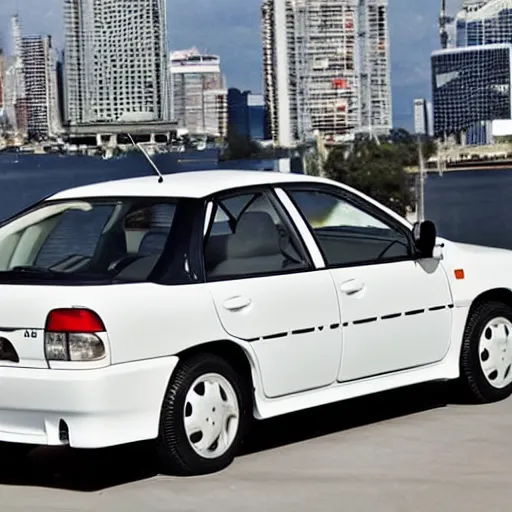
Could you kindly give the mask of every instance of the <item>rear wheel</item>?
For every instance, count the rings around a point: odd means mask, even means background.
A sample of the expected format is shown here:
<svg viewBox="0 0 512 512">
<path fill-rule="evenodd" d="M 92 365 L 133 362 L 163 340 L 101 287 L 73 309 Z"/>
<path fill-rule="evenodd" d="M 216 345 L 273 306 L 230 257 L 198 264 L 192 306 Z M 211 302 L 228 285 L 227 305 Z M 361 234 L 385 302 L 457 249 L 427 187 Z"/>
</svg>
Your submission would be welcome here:
<svg viewBox="0 0 512 512">
<path fill-rule="evenodd" d="M 472 312 L 465 329 L 461 357 L 461 380 L 469 392 L 471 400 L 480 403 L 495 402 L 509 397 L 512 393 L 512 308 L 504 303 L 492 301 L 479 304 Z"/>
<path fill-rule="evenodd" d="M 224 360 L 212 354 L 202 354 L 182 362 L 176 370 L 166 393 L 162 409 L 159 436 L 157 442 L 157 453 L 164 473 L 183 475 L 199 475 L 219 471 L 231 464 L 241 444 L 248 420 L 248 394 L 244 379 Z"/>
</svg>

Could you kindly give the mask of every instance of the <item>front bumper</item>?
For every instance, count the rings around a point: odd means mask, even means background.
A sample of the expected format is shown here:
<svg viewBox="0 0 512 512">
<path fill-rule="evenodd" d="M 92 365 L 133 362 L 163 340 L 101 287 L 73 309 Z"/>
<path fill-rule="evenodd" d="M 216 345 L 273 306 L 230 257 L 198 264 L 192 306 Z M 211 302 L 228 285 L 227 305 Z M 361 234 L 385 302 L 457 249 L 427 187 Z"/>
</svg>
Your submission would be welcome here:
<svg viewBox="0 0 512 512">
<path fill-rule="evenodd" d="M 0 441 L 41 445 L 58 445 L 67 444 L 76 448 L 99 448 L 157 438 L 161 407 L 167 386 L 178 361 L 176 356 L 116 365 L 96 370 L 52 370 L 44 369 L 0 368 Z M 68 426 L 69 443 L 60 440 L 59 427 L 61 420 Z"/>
</svg>

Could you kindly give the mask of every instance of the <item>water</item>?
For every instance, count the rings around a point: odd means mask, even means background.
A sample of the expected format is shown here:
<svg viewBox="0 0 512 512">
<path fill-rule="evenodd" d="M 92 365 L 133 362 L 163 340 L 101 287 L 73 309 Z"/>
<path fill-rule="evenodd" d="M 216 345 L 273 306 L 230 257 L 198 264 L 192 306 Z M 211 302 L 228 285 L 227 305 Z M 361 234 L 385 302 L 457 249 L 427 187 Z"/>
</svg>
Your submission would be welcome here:
<svg viewBox="0 0 512 512">
<path fill-rule="evenodd" d="M 510 221 L 512 214 L 512 169 L 501 170 L 487 170 L 447 172 L 441 177 L 437 175 L 429 175 L 427 180 L 425 193 L 426 217 L 436 223 L 440 235 L 446 238 L 462 242 L 512 249 L 512 225 Z"/>
<path fill-rule="evenodd" d="M 512 249 L 512 223 L 508 222 L 512 215 L 512 168 L 507 170 L 446 172 L 444 176 L 428 175 L 425 194 L 426 217 L 436 222 L 440 235 L 453 240 Z M 142 155 L 134 154 L 125 158 L 105 161 L 99 158 L 88 157 L 47 155 L 43 156 L 6 154 L 0 154 L 0 219 L 5 218 L 44 197 L 66 188 L 112 179 L 149 175 L 152 171 Z M 158 165 L 166 172 L 212 168 L 218 167 L 211 159 L 200 162 L 186 162 L 178 165 L 166 156 L 157 157 Z M 264 161 L 252 163 L 251 168 L 269 168 L 270 164 Z M 230 164 L 230 168 L 240 168 L 248 164 Z"/>
</svg>

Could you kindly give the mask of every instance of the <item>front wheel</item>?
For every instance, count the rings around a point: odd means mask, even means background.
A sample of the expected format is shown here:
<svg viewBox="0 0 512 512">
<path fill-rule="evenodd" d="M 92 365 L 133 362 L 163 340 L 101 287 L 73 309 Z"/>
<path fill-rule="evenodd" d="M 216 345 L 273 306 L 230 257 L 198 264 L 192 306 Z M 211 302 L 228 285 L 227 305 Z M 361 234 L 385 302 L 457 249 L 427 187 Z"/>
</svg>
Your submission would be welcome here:
<svg viewBox="0 0 512 512">
<path fill-rule="evenodd" d="M 487 403 L 502 400 L 512 395 L 512 308 L 504 303 L 494 301 L 490 301 L 478 305 L 471 314 L 467 323 L 464 334 L 461 356 L 461 379 L 474 402 Z"/>
<path fill-rule="evenodd" d="M 250 402 L 244 380 L 226 361 L 212 354 L 202 354 L 181 363 L 176 370 L 167 390 L 162 409 L 159 436 L 157 440 L 157 454 L 164 473 L 190 476 L 210 473 L 220 471 L 231 464 L 241 444 L 248 420 L 248 406 Z"/>
</svg>

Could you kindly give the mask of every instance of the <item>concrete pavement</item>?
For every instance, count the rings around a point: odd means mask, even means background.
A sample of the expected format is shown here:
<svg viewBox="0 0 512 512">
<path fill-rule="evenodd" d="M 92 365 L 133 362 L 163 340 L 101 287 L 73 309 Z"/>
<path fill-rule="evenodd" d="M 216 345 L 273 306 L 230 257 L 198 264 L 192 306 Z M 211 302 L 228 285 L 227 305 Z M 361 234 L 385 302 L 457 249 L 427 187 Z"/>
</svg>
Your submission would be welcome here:
<svg viewBox="0 0 512 512">
<path fill-rule="evenodd" d="M 446 405 L 445 387 L 439 386 L 421 386 L 292 415 L 259 424 L 253 433 L 245 455 L 239 457 L 229 469 L 219 474 L 200 478 L 181 479 L 156 476 L 150 460 L 145 455 L 147 446 L 141 445 L 91 452 L 39 449 L 32 453 L 19 469 L 10 471 L 3 469 L 0 476 L 0 512 L 34 511 L 97 512 L 103 511 L 144 512 L 163 511 L 196 512 L 285 511 L 416 512 L 509 510 L 512 497 L 512 399 L 488 406 Z"/>
</svg>

